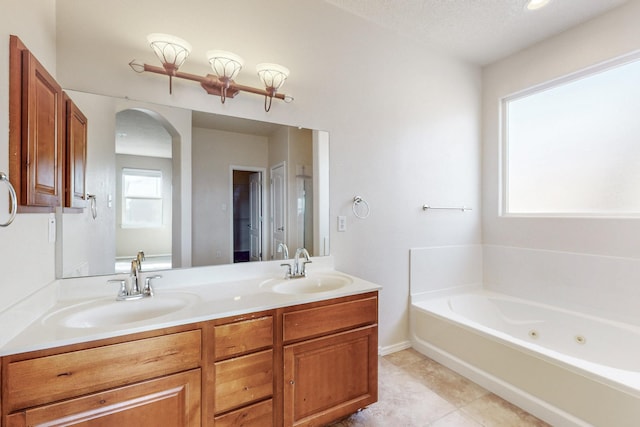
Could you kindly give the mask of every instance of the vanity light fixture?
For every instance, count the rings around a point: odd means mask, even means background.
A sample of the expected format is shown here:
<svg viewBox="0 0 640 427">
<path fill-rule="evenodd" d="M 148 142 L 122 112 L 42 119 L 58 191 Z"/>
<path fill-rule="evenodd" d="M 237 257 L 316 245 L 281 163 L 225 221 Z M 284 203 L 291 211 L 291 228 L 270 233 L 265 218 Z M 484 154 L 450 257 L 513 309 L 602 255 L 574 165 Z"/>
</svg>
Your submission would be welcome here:
<svg viewBox="0 0 640 427">
<path fill-rule="evenodd" d="M 235 78 L 245 64 L 242 58 L 230 52 L 219 50 L 211 50 L 207 52 L 207 58 L 221 85 L 221 103 L 225 102 L 228 90 Z"/>
<path fill-rule="evenodd" d="M 172 91 L 172 77 L 176 75 L 177 71 L 184 62 L 190 53 L 192 49 L 191 45 L 187 42 L 177 37 L 166 34 L 158 33 L 153 33 L 146 36 L 150 46 L 162 64 L 166 73 L 169 77 L 170 81 L 170 94 Z"/>
<path fill-rule="evenodd" d="M 220 96 L 221 102 L 225 103 L 226 99 L 235 97 L 241 91 L 265 96 L 265 112 L 270 111 L 273 97 L 288 102 L 293 101 L 293 97 L 276 92 L 289 76 L 289 70 L 281 65 L 269 63 L 262 63 L 257 66 L 258 76 L 264 85 L 265 89 L 261 89 L 237 84 L 234 80 L 244 65 L 243 59 L 234 53 L 221 50 L 211 50 L 206 53 L 207 59 L 214 73 L 202 76 L 182 72 L 178 70 L 191 52 L 191 44 L 177 37 L 168 34 L 152 33 L 147 38 L 151 47 L 162 64 L 162 67 L 138 63 L 134 60 L 129 63 L 132 69 L 138 73 L 150 72 L 169 76 L 170 82 L 169 92 L 172 93 L 172 78 L 175 77 L 199 82 L 206 92 L 212 95 Z"/>
<path fill-rule="evenodd" d="M 278 89 L 282 86 L 289 75 L 289 70 L 285 67 L 271 63 L 261 63 L 257 65 L 258 75 L 265 86 L 269 96 L 265 96 L 265 110 L 269 111 L 273 97 L 277 92 Z"/>
</svg>

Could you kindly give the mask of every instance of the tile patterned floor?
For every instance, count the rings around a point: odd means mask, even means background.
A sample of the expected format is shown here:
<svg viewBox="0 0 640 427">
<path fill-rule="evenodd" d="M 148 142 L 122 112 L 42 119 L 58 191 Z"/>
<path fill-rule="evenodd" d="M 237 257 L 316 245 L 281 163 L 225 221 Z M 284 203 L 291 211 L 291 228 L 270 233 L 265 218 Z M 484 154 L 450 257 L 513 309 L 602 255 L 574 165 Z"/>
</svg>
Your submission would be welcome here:
<svg viewBox="0 0 640 427">
<path fill-rule="evenodd" d="M 440 364 L 413 350 L 409 349 L 379 358 L 379 402 L 339 422 L 332 424 L 332 427 L 480 427 L 549 427 L 549 425 Z"/>
</svg>

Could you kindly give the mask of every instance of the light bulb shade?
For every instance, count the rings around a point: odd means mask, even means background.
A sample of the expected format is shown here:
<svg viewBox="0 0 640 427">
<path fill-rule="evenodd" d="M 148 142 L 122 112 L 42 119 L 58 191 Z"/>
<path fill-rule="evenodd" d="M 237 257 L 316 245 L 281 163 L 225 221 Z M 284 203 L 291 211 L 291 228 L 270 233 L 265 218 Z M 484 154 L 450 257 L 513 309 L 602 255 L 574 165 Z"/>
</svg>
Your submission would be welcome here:
<svg viewBox="0 0 640 427">
<path fill-rule="evenodd" d="M 548 4 L 550 0 L 529 0 L 526 6 L 528 10 L 537 10 L 542 8 Z"/>
<path fill-rule="evenodd" d="M 220 50 L 211 50 L 207 52 L 207 58 L 213 70 L 219 78 L 233 80 L 241 70 L 244 64 L 243 58 L 231 52 Z"/>
<path fill-rule="evenodd" d="M 289 75 L 289 69 L 283 66 L 277 64 L 269 63 L 262 63 L 257 65 L 257 71 L 258 75 L 263 83 L 267 89 L 271 89 L 276 91 L 282 86 Z"/>
<path fill-rule="evenodd" d="M 147 36 L 147 39 L 151 47 L 165 68 L 169 70 L 177 70 L 184 62 L 190 53 L 192 49 L 191 45 L 184 40 L 178 37 L 166 34 L 158 33 L 152 33 Z"/>
</svg>

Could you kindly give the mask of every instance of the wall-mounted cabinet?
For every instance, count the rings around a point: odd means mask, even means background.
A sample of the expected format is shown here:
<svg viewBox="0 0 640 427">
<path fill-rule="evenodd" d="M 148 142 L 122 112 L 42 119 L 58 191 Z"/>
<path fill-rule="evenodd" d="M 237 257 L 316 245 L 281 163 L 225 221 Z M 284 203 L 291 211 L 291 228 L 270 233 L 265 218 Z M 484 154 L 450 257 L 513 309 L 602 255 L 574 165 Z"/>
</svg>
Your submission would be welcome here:
<svg viewBox="0 0 640 427">
<path fill-rule="evenodd" d="M 65 207 L 82 208 L 86 206 L 87 195 L 86 190 L 86 170 L 87 148 L 87 129 L 88 125 L 86 117 L 73 101 L 65 93 L 64 97 L 65 101 L 66 120 L 65 133 L 65 145 L 66 151 L 65 166 Z"/>
<path fill-rule="evenodd" d="M 9 106 L 10 114 L 9 161 L 10 179 L 16 190 L 21 212 L 47 212 L 58 206 L 83 207 L 85 196 L 86 158 L 86 136 L 87 122 L 85 117 L 63 92 L 60 86 L 45 68 L 16 36 L 10 36 L 10 69 Z"/>
</svg>

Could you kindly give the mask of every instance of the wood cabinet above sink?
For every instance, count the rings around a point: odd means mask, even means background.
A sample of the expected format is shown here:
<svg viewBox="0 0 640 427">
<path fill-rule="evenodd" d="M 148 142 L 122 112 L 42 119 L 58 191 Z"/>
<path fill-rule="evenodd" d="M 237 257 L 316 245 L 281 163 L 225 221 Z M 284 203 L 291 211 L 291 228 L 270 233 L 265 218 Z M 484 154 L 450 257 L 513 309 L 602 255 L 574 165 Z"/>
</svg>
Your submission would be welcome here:
<svg viewBox="0 0 640 427">
<path fill-rule="evenodd" d="M 87 121 L 83 114 L 65 93 L 55 79 L 27 48 L 17 36 L 10 36 L 9 116 L 9 177 L 18 197 L 19 212 L 50 212 L 54 207 L 61 206 L 79 208 L 84 207 L 86 198 L 85 178 L 86 168 Z"/>
</svg>

